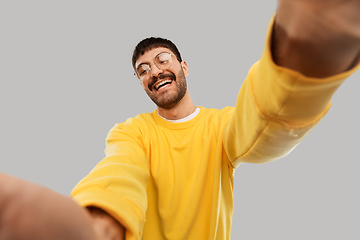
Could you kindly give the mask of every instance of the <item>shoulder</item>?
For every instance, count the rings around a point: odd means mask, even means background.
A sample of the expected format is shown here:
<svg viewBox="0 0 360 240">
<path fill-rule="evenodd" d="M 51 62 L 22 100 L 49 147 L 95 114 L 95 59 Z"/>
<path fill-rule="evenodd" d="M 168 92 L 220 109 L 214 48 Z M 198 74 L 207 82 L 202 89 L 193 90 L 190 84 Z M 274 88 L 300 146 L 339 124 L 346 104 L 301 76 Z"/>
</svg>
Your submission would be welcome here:
<svg viewBox="0 0 360 240">
<path fill-rule="evenodd" d="M 201 107 L 201 111 L 203 111 L 203 113 L 204 117 L 208 118 L 212 118 L 217 117 L 221 119 L 227 119 L 227 118 L 232 116 L 233 113 L 235 108 L 233 107 L 228 106 L 221 109 L 209 108 L 207 108 Z"/>
<path fill-rule="evenodd" d="M 117 128 L 133 128 L 144 127 L 150 123 L 155 121 L 152 113 L 141 113 L 143 114 L 139 114 L 134 117 L 129 117 L 131 118 L 126 119 L 126 121 L 120 123 L 116 123 L 114 127 Z"/>
<path fill-rule="evenodd" d="M 235 107 L 229 107 L 229 106 L 221 109 L 209 108 L 205 108 L 201 107 L 202 115 L 203 119 L 201 122 L 209 124 L 220 127 L 225 125 L 228 120 L 230 119 L 234 112 Z"/>
<path fill-rule="evenodd" d="M 147 129 L 154 123 L 154 119 L 152 115 L 152 113 L 143 113 L 133 117 L 129 118 L 125 121 L 120 123 L 116 123 L 111 129 L 109 133 L 108 137 L 115 134 L 115 135 L 120 133 L 123 134 L 130 134 L 134 136 L 138 136 L 142 135 L 147 132 Z"/>
</svg>

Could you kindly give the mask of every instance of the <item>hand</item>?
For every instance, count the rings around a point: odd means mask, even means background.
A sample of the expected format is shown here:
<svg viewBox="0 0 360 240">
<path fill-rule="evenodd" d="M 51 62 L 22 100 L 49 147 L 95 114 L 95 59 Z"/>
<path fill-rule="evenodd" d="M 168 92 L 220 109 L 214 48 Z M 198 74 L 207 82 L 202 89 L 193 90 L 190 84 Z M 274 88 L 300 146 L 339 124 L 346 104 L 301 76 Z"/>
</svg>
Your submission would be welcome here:
<svg viewBox="0 0 360 240">
<path fill-rule="evenodd" d="M 93 222 L 92 225 L 95 232 L 98 240 L 121 240 L 125 239 L 125 230 L 123 226 L 117 221 L 112 217 L 104 211 L 98 208 L 92 207 L 88 208 L 91 214 Z"/>
<path fill-rule="evenodd" d="M 42 186 L 35 184 L 7 175 L 0 173 L 0 240 L 7 240 L 11 239 L 24 240 L 30 239 L 43 240 L 61 240 L 65 239 L 70 240 L 97 240 L 95 232 L 92 226 L 91 216 L 87 210 L 80 206 L 73 200 L 69 198 Z"/>
<path fill-rule="evenodd" d="M 358 61 L 360 50 L 360 9 L 360 0 L 278 0 L 278 8 L 275 20 L 272 48 L 273 57 L 275 62 L 279 65 L 298 71 L 307 76 L 312 77 L 325 77 L 337 74 L 345 71 L 353 67 Z"/>
<path fill-rule="evenodd" d="M 285 29 L 294 30 L 290 33 L 296 34 L 295 30 L 299 27 L 308 27 L 316 29 L 320 27 L 326 30 L 331 30 L 340 34 L 351 36 L 356 39 L 360 39 L 360 0 L 278 0 L 278 10 L 277 19 Z M 299 19 L 305 22 L 305 24 L 300 24 Z M 297 22 L 297 26 L 293 26 Z"/>
</svg>

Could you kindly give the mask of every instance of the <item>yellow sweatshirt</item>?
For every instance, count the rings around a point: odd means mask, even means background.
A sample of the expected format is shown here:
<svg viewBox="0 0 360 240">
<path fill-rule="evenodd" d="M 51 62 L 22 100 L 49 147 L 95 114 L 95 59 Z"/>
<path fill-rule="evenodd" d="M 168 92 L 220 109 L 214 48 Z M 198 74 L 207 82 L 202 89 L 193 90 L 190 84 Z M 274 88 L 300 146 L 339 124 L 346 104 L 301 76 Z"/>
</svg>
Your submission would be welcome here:
<svg viewBox="0 0 360 240">
<path fill-rule="evenodd" d="M 272 21 L 268 30 L 264 52 L 260 60 L 252 66 L 240 90 L 235 108 L 227 107 L 221 110 L 201 108 L 200 113 L 194 118 L 184 123 L 171 123 L 159 117 L 156 111 L 139 115 L 113 127 L 107 138 L 106 156 L 74 189 L 70 195 L 82 206 L 95 206 L 101 208 L 110 214 L 125 227 L 127 240 L 138 239 L 152 240 L 171 239 L 191 240 L 216 239 L 220 240 L 230 239 L 233 205 L 233 176 L 235 168 L 242 162 L 265 163 L 282 157 L 289 153 L 321 119 L 329 109 L 332 95 L 341 84 L 356 69 L 325 79 L 308 78 L 298 73 L 275 65 L 270 52 Z"/>
</svg>

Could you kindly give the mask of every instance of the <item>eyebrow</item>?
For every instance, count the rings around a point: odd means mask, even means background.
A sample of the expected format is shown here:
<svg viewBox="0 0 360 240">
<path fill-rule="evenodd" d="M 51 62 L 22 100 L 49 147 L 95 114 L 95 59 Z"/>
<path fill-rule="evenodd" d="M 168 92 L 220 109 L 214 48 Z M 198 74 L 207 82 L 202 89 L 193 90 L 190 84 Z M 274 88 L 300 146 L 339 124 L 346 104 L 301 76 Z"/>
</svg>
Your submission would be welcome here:
<svg viewBox="0 0 360 240">
<path fill-rule="evenodd" d="M 135 69 L 138 69 L 139 66 L 143 64 L 149 64 L 151 62 L 155 62 L 153 61 L 144 61 L 146 62 L 141 62 L 137 65 Z M 163 53 L 167 53 L 175 56 L 173 53 L 165 51 L 161 52 L 157 54 L 156 55 L 154 58 L 154 59 L 159 55 Z"/>
</svg>

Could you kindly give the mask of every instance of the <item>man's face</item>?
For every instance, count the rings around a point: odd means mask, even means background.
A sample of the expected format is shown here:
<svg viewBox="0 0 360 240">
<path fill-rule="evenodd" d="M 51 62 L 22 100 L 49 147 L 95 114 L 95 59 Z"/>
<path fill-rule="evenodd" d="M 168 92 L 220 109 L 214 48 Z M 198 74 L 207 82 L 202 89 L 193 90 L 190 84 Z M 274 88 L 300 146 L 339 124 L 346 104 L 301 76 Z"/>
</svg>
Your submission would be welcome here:
<svg viewBox="0 0 360 240">
<path fill-rule="evenodd" d="M 140 64 L 145 63 L 150 64 L 151 70 L 150 77 L 143 80 L 141 84 L 148 95 L 155 104 L 160 108 L 169 109 L 173 107 L 183 98 L 187 91 L 186 77 L 188 73 L 188 69 L 187 65 L 185 61 L 179 62 L 176 58 L 175 54 L 166 48 L 156 48 L 147 52 L 143 55 L 138 58 L 135 64 L 136 69 Z M 172 62 L 170 67 L 164 70 L 159 69 L 153 62 L 157 55 L 164 52 L 172 54 Z"/>
</svg>

